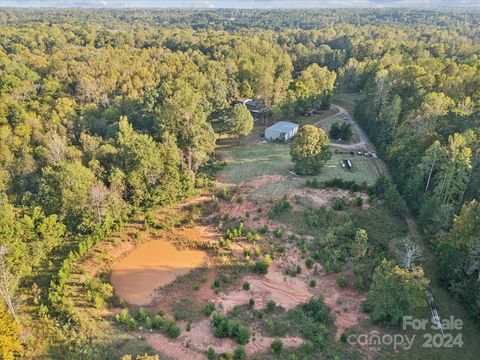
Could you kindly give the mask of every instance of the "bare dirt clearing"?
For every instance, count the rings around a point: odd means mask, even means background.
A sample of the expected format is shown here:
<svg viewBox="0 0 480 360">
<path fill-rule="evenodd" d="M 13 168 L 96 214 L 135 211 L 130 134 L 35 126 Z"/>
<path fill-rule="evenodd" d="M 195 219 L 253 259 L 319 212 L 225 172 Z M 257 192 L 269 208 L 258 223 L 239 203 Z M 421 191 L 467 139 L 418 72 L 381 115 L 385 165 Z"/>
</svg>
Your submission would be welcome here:
<svg viewBox="0 0 480 360">
<path fill-rule="evenodd" d="M 268 300 L 273 300 L 279 305 L 286 309 L 290 309 L 309 300 L 313 295 L 309 290 L 308 286 L 302 279 L 290 277 L 277 270 L 272 269 L 264 277 L 250 276 L 245 277 L 243 281 L 248 281 L 250 285 L 250 290 L 237 290 L 221 296 L 219 303 L 220 308 L 226 313 L 230 311 L 236 306 L 248 304 L 250 298 L 255 299 L 255 308 L 259 309 L 266 308 Z M 271 268 L 275 268 L 276 264 L 272 263 Z"/>
<path fill-rule="evenodd" d="M 230 339 L 220 339 L 215 337 L 212 333 L 209 319 L 196 323 L 189 332 L 184 333 L 175 341 L 161 334 L 151 334 L 146 337 L 147 342 L 155 351 L 159 351 L 168 356 L 174 359 L 183 360 L 203 360 L 207 358 L 203 352 L 212 347 L 216 353 L 232 353 L 238 345 L 236 342 Z M 274 338 L 265 336 L 257 337 L 244 346 L 248 355 L 252 355 L 259 352 L 264 352 L 269 350 Z M 292 337 L 288 336 L 281 339 L 285 347 L 294 347 L 302 345 L 304 340 L 298 337 Z"/>
</svg>

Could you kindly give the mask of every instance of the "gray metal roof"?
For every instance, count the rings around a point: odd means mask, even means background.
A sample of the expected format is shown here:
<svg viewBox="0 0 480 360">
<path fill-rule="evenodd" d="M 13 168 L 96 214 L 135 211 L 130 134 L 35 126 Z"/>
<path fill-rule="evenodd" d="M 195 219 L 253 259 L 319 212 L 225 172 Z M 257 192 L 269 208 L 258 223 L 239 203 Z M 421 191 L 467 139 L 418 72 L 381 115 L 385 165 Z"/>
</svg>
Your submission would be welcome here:
<svg viewBox="0 0 480 360">
<path fill-rule="evenodd" d="M 266 130 L 274 131 L 282 133 L 287 133 L 294 129 L 298 128 L 299 126 L 300 125 L 291 122 L 281 121 L 280 121 L 267 128 Z"/>
</svg>

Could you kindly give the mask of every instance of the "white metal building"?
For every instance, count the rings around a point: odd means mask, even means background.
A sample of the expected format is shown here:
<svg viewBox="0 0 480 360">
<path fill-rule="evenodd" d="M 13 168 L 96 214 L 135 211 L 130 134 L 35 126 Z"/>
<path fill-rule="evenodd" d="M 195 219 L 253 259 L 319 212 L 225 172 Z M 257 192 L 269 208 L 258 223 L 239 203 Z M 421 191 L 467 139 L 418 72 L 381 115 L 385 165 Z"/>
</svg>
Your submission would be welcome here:
<svg viewBox="0 0 480 360">
<path fill-rule="evenodd" d="M 299 128 L 299 125 L 294 123 L 284 121 L 280 121 L 265 129 L 265 139 L 270 140 L 281 140 L 285 141 L 291 139 L 297 132 Z"/>
</svg>

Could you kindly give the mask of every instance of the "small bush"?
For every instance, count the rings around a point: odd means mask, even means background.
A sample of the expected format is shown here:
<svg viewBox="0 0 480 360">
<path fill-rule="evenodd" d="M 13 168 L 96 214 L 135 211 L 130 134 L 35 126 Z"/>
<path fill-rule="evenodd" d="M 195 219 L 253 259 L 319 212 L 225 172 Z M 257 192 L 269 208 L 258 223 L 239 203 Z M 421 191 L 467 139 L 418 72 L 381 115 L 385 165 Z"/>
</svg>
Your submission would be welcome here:
<svg viewBox="0 0 480 360">
<path fill-rule="evenodd" d="M 286 195 L 281 199 L 276 201 L 273 206 L 270 210 L 269 216 L 272 218 L 276 217 L 286 212 L 290 211 L 292 207 L 287 198 Z"/>
<path fill-rule="evenodd" d="M 139 307 L 136 317 L 137 320 L 143 322 L 149 317 L 149 313 L 148 310 L 142 307 L 140 309 Z"/>
<path fill-rule="evenodd" d="M 153 330 L 154 329 L 158 330 L 162 328 L 164 323 L 164 320 L 162 315 L 156 315 L 152 318 L 151 322 L 151 326 Z"/>
<path fill-rule="evenodd" d="M 128 323 L 130 319 L 130 315 L 128 309 L 124 309 L 122 312 L 116 315 L 116 321 L 123 324 L 128 324 Z"/>
<path fill-rule="evenodd" d="M 242 345 L 246 344 L 249 340 L 250 334 L 247 328 L 238 321 L 229 319 L 225 316 L 217 312 L 213 316 L 212 320 L 212 324 L 214 328 L 214 335 L 221 338 L 228 337 L 235 339 L 238 343 Z"/>
<path fill-rule="evenodd" d="M 269 229 L 267 225 L 262 226 L 259 230 L 258 228 L 258 231 L 261 234 L 267 234 L 269 231 Z"/>
<path fill-rule="evenodd" d="M 271 348 L 274 354 L 279 355 L 281 352 L 283 348 L 283 343 L 281 339 L 279 338 L 275 338 L 277 339 L 274 339 L 271 345 Z"/>
<path fill-rule="evenodd" d="M 220 283 L 219 279 L 215 278 L 212 282 L 211 287 L 213 289 L 217 289 L 218 287 L 219 289 Z"/>
<path fill-rule="evenodd" d="M 243 288 L 244 290 L 248 290 L 250 289 L 250 285 L 249 282 L 244 282 L 243 284 Z"/>
<path fill-rule="evenodd" d="M 207 351 L 207 359 L 210 360 L 216 360 L 217 357 L 215 352 L 213 348 L 211 347 L 209 347 Z"/>
<path fill-rule="evenodd" d="M 217 194 L 218 198 L 228 201 L 231 200 L 231 195 L 227 188 L 223 187 Z"/>
<path fill-rule="evenodd" d="M 343 210 L 345 206 L 344 199 L 342 198 L 336 198 L 333 205 L 333 209 L 337 211 L 339 211 Z"/>
<path fill-rule="evenodd" d="M 135 319 L 134 318 L 130 318 L 127 325 L 128 325 L 128 329 L 133 331 L 134 330 L 137 328 L 137 323 Z"/>
<path fill-rule="evenodd" d="M 167 320 L 166 329 L 166 333 L 169 337 L 173 338 L 177 338 L 180 334 L 180 329 L 175 323 L 173 319 L 169 319 Z"/>
<path fill-rule="evenodd" d="M 316 280 L 312 280 L 314 279 L 310 280 L 309 284 L 311 288 L 312 286 L 312 288 L 316 287 Z"/>
<path fill-rule="evenodd" d="M 249 302 L 249 306 L 253 308 L 253 307 L 255 304 L 255 300 L 252 298 L 250 298 Z"/>
<path fill-rule="evenodd" d="M 315 263 L 313 259 L 309 257 L 309 258 L 306 259 L 305 262 L 306 267 L 310 269 L 313 267 L 314 263 Z"/>
<path fill-rule="evenodd" d="M 273 312 L 275 310 L 276 306 L 276 302 L 272 299 L 270 299 L 267 303 L 267 309 L 269 312 Z"/>
<path fill-rule="evenodd" d="M 245 349 L 243 346 L 239 345 L 234 351 L 233 355 L 233 359 L 236 360 L 243 360 L 247 359 L 247 357 Z"/>
<path fill-rule="evenodd" d="M 262 260 L 263 261 L 259 261 L 255 262 L 253 269 L 254 274 L 255 273 L 262 274 L 267 274 L 268 272 L 269 264 Z"/>
<path fill-rule="evenodd" d="M 274 231 L 274 236 L 278 238 L 281 238 L 283 235 L 283 230 L 280 228 L 276 228 Z"/>
<path fill-rule="evenodd" d="M 360 276 L 356 278 L 354 282 L 354 285 L 356 289 L 361 290 L 365 289 L 365 285 L 362 276 L 361 278 Z"/>
<path fill-rule="evenodd" d="M 337 278 L 337 282 L 340 288 L 345 288 L 347 285 L 347 280 L 345 276 L 341 275 Z"/>
<path fill-rule="evenodd" d="M 203 314 L 208 317 L 212 314 L 215 309 L 215 304 L 213 303 L 207 303 L 204 308 L 203 310 Z"/>
</svg>

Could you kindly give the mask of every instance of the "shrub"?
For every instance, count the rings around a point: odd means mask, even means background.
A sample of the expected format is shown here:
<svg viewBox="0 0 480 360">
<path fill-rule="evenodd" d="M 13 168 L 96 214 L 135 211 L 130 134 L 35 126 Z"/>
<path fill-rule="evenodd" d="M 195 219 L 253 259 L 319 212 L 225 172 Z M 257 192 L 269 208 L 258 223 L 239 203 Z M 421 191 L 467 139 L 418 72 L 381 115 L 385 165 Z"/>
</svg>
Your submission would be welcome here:
<svg viewBox="0 0 480 360">
<path fill-rule="evenodd" d="M 215 278 L 212 282 L 211 287 L 213 289 L 217 289 L 218 287 L 219 289 L 220 283 L 219 279 Z"/>
<path fill-rule="evenodd" d="M 306 267 L 310 269 L 313 267 L 314 263 L 315 263 L 313 259 L 309 257 L 309 258 L 306 259 L 305 262 Z"/>
<path fill-rule="evenodd" d="M 167 321 L 166 328 L 166 332 L 169 337 L 173 338 L 177 338 L 180 334 L 180 329 L 175 323 L 173 319 L 168 319 Z"/>
<path fill-rule="evenodd" d="M 128 329 L 131 330 L 135 330 L 137 327 L 137 323 L 135 319 L 134 318 L 130 318 L 127 325 L 128 325 Z"/>
<path fill-rule="evenodd" d="M 315 286 L 316 288 L 316 280 L 312 280 L 314 279 L 310 280 L 310 284 L 309 282 L 310 287 L 314 288 Z"/>
<path fill-rule="evenodd" d="M 266 225 L 263 226 L 259 229 L 258 230 L 259 233 L 262 234 L 267 234 L 269 230 L 268 226 Z"/>
<path fill-rule="evenodd" d="M 153 328 L 152 325 L 152 319 L 148 316 L 145 320 L 145 326 L 147 329 L 151 329 Z"/>
<path fill-rule="evenodd" d="M 255 305 L 255 300 L 252 298 L 250 298 L 249 302 L 249 306 L 252 307 Z"/>
<path fill-rule="evenodd" d="M 250 285 L 249 282 L 244 282 L 243 284 L 243 288 L 244 290 L 248 290 L 250 289 Z"/>
<path fill-rule="evenodd" d="M 347 280 L 345 276 L 341 275 L 337 278 L 337 282 L 340 287 L 341 288 L 345 288 L 347 285 Z"/>
<path fill-rule="evenodd" d="M 106 302 L 113 298 L 113 288 L 110 284 L 101 282 L 99 279 L 87 279 L 85 283 L 86 293 L 87 300 L 93 304 L 97 308 L 103 308 L 106 304 Z"/>
<path fill-rule="evenodd" d="M 204 308 L 203 310 L 203 314 L 208 317 L 212 314 L 215 309 L 215 304 L 213 303 L 207 303 Z"/>
<path fill-rule="evenodd" d="M 356 288 L 358 289 L 361 290 L 365 289 L 365 285 L 362 277 L 357 277 L 354 282 L 355 289 Z"/>
<path fill-rule="evenodd" d="M 191 331 L 191 324 L 189 321 L 186 326 L 186 330 L 187 332 Z"/>
<path fill-rule="evenodd" d="M 274 236 L 278 238 L 281 238 L 283 235 L 283 230 L 280 228 L 276 228 L 274 231 Z"/>
<path fill-rule="evenodd" d="M 296 267 L 296 274 L 300 274 L 301 272 L 301 268 L 298 264 Z"/>
<path fill-rule="evenodd" d="M 229 201 L 230 199 L 231 201 L 231 195 L 228 190 L 228 189 L 224 187 L 217 193 L 218 198 Z"/>
<path fill-rule="evenodd" d="M 148 310 L 142 307 L 140 307 L 137 312 L 136 319 L 143 322 L 149 317 L 149 313 Z"/>
<path fill-rule="evenodd" d="M 270 299 L 267 303 L 267 308 L 269 312 L 273 312 L 275 310 L 276 306 L 276 302 L 272 299 Z"/>
<path fill-rule="evenodd" d="M 292 207 L 288 200 L 286 195 L 281 199 L 276 201 L 273 206 L 270 210 L 269 216 L 272 218 L 276 217 L 286 212 L 290 211 Z"/>
<path fill-rule="evenodd" d="M 247 234 L 247 241 L 252 242 L 256 242 L 260 240 L 261 238 L 259 234 L 252 230 L 249 230 Z"/>
<path fill-rule="evenodd" d="M 214 335 L 221 338 L 228 337 L 235 339 L 239 344 L 243 345 L 247 343 L 249 339 L 250 334 L 247 328 L 239 322 L 235 320 L 230 320 L 225 316 L 217 312 L 213 314 L 212 323 L 214 330 Z"/>
<path fill-rule="evenodd" d="M 128 324 L 129 321 L 131 317 L 130 316 L 128 309 L 124 309 L 122 312 L 116 315 L 116 321 L 123 324 Z"/>
<path fill-rule="evenodd" d="M 343 198 L 336 198 L 334 202 L 333 207 L 334 210 L 339 211 L 343 210 L 345 206 Z"/>
<path fill-rule="evenodd" d="M 283 347 L 283 343 L 281 339 L 279 338 L 275 338 L 271 344 L 271 348 L 274 353 L 274 354 L 279 355 L 281 352 Z"/>
<path fill-rule="evenodd" d="M 209 347 L 207 351 L 207 359 L 210 360 L 216 360 L 217 357 L 215 352 L 213 348 L 211 347 Z"/>
<path fill-rule="evenodd" d="M 261 261 L 256 261 L 253 268 L 253 272 L 256 273 L 263 274 L 267 274 L 268 272 L 269 264 L 268 264 L 263 260 Z"/>
<path fill-rule="evenodd" d="M 238 345 L 234 351 L 233 356 L 233 358 L 235 360 L 245 360 L 247 357 L 245 349 L 243 346 L 239 345 L 239 347 Z"/>
<path fill-rule="evenodd" d="M 258 318 L 261 319 L 265 316 L 265 312 L 261 310 L 257 313 Z"/>
<path fill-rule="evenodd" d="M 357 196 L 352 199 L 352 203 L 354 206 L 361 207 L 363 204 L 363 198 L 361 196 Z"/>
<path fill-rule="evenodd" d="M 162 315 L 156 315 L 152 318 L 151 323 L 151 327 L 154 329 L 158 330 L 162 328 L 164 323 L 164 320 Z"/>
</svg>

